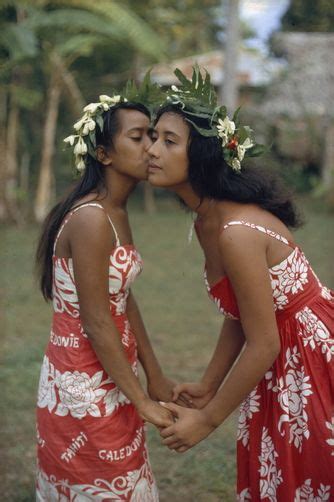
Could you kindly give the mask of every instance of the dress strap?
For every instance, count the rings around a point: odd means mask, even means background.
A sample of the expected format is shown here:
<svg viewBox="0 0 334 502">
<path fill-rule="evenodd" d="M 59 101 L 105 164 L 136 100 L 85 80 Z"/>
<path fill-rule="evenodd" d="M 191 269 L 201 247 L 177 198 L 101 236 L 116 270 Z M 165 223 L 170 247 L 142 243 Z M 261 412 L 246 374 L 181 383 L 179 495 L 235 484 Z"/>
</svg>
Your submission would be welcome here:
<svg viewBox="0 0 334 502">
<path fill-rule="evenodd" d="M 58 232 L 54 242 L 53 251 L 54 256 L 55 252 L 58 241 L 61 234 L 65 226 L 73 214 L 77 212 L 79 210 L 85 207 L 91 206 L 100 208 L 104 211 L 107 217 L 115 235 L 116 241 L 116 247 L 120 246 L 120 241 L 115 227 L 110 217 L 102 205 L 94 202 L 88 202 L 76 207 L 68 213 L 68 214 L 64 220 Z"/>
<path fill-rule="evenodd" d="M 293 242 L 287 239 L 281 235 L 271 230 L 259 225 L 241 220 L 239 221 L 231 221 L 224 225 L 222 231 L 231 226 L 239 225 L 246 226 L 253 229 L 257 230 L 270 236 L 284 243 L 290 247 L 295 248 L 296 244 Z"/>
</svg>

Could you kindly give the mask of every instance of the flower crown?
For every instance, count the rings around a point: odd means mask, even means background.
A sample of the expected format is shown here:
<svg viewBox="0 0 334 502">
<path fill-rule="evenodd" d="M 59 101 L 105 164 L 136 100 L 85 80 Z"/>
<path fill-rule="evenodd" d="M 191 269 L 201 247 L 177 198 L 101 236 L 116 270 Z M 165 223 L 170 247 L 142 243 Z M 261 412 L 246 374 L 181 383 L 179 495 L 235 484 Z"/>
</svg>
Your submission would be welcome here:
<svg viewBox="0 0 334 502">
<path fill-rule="evenodd" d="M 220 138 L 223 149 L 223 157 L 227 164 L 233 169 L 237 171 L 241 171 L 241 163 L 245 157 L 253 157 L 261 155 L 266 149 L 265 145 L 256 144 L 253 138 L 253 130 L 248 126 L 240 125 L 238 116 L 240 109 L 238 107 L 231 120 L 227 114 L 226 106 L 217 106 L 217 96 L 211 83 L 209 74 L 205 69 L 205 77 L 203 78 L 199 66 L 195 64 L 191 80 L 188 80 L 184 74 L 177 68 L 174 73 L 182 85 L 171 87 L 167 94 L 166 103 L 178 106 L 181 108 L 186 120 L 203 136 L 208 137 L 216 137 Z M 206 122 L 205 127 L 201 127 L 193 121 L 195 118 Z"/>
<path fill-rule="evenodd" d="M 112 96 L 104 95 L 100 95 L 98 102 L 91 103 L 83 108 L 84 115 L 74 124 L 75 133 L 65 138 L 63 141 L 73 148 L 73 152 L 75 157 L 75 164 L 77 171 L 82 172 L 86 166 L 85 160 L 87 153 L 96 159 L 96 124 L 103 133 L 104 120 L 102 115 L 113 107 L 128 102 L 135 103 L 139 103 L 145 106 L 149 111 L 152 114 L 158 104 L 159 105 L 165 100 L 165 94 L 157 83 L 152 83 L 149 70 L 146 74 L 140 86 L 137 86 L 134 81 L 129 80 L 126 84 L 124 90 L 120 93 Z"/>
</svg>

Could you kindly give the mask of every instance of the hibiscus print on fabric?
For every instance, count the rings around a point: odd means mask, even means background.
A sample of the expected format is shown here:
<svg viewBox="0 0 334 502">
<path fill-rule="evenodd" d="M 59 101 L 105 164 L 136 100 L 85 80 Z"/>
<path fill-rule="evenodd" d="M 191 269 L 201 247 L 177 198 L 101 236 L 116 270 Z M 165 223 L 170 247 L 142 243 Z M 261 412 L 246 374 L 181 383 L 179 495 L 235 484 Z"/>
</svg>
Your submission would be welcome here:
<svg viewBox="0 0 334 502">
<path fill-rule="evenodd" d="M 295 495 L 294 502 L 321 502 L 325 501 L 330 500 L 330 491 L 331 487 L 328 485 L 320 484 L 320 489 L 319 487 L 317 491 L 317 495 L 312 487 L 312 479 L 306 479 L 302 486 L 297 489 Z"/>
<path fill-rule="evenodd" d="M 323 354 L 324 354 L 327 362 L 330 362 L 334 354 L 334 338 L 325 325 L 312 311 L 309 307 L 305 307 L 302 311 L 298 312 L 295 317 L 300 322 L 300 328 L 298 331 L 298 335 L 302 337 L 304 346 L 309 346 L 314 351 L 317 345 Z"/>
<path fill-rule="evenodd" d="M 267 389 L 277 393 L 277 399 L 283 413 L 279 417 L 278 430 L 283 437 L 285 433 L 284 423 L 289 425 L 289 443 L 293 443 L 296 448 L 301 452 L 304 439 L 308 439 L 310 435 L 308 427 L 308 416 L 306 411 L 307 399 L 313 392 L 311 388 L 310 377 L 305 374 L 304 368 L 300 362 L 301 355 L 298 351 L 297 346 L 294 346 L 291 351 L 289 347 L 286 352 L 286 360 L 285 369 L 287 369 L 286 374 L 276 379 L 275 386 L 273 382 L 273 374 L 270 370 L 264 377 L 268 380 Z"/>
<path fill-rule="evenodd" d="M 271 502 L 277 502 L 276 489 L 283 482 L 281 469 L 278 469 L 277 464 L 278 455 L 274 448 L 273 442 L 268 432 L 268 429 L 264 427 L 262 432 L 261 445 L 261 455 L 258 457 L 261 465 L 259 472 L 260 472 L 260 499 L 267 499 Z"/>
<path fill-rule="evenodd" d="M 256 387 L 243 402 L 240 407 L 237 436 L 237 440 L 241 441 L 244 446 L 249 448 L 249 423 L 252 418 L 254 413 L 260 412 L 260 406 L 259 402 L 260 396 L 256 394 L 257 389 Z"/>
<path fill-rule="evenodd" d="M 55 415 L 64 416 L 70 415 L 75 418 L 81 419 L 88 415 L 99 417 L 112 414 L 117 408 L 120 405 L 128 404 L 129 402 L 116 386 L 110 390 L 100 387 L 114 385 L 111 379 L 107 377 L 103 382 L 102 380 L 104 373 L 102 370 L 97 372 L 91 377 L 86 373 L 77 371 L 72 372 L 68 371 L 62 373 L 56 369 L 45 355 L 43 362 L 38 393 L 38 407 L 43 408 L 47 407 L 50 412 L 54 411 Z M 106 406 L 101 406 L 103 396 L 104 397 L 103 404 Z"/>
<path fill-rule="evenodd" d="M 273 289 L 277 288 L 281 291 L 282 295 L 287 295 L 288 293 L 295 294 L 300 290 L 304 290 L 304 286 L 308 281 L 308 274 L 309 266 L 307 261 L 303 254 L 297 255 L 299 251 L 297 247 L 283 262 L 278 265 L 271 268 L 270 270 L 272 278 L 272 283 Z"/>
</svg>

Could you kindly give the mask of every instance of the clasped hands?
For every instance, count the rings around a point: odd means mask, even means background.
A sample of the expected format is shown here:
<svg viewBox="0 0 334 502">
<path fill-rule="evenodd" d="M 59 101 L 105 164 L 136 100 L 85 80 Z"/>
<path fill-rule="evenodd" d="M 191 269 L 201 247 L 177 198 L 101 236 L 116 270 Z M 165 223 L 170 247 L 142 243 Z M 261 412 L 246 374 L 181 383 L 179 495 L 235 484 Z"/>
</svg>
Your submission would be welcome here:
<svg viewBox="0 0 334 502">
<path fill-rule="evenodd" d="M 160 404 L 168 414 L 164 418 L 160 424 L 155 423 L 160 431 L 162 439 L 162 443 L 170 449 L 181 453 L 186 451 L 208 436 L 215 428 L 206 412 L 204 407 L 212 398 L 215 393 L 202 383 L 185 383 L 175 385 L 174 381 L 164 378 L 163 380 L 157 381 L 148 384 L 148 392 L 151 399 L 158 400 Z"/>
</svg>

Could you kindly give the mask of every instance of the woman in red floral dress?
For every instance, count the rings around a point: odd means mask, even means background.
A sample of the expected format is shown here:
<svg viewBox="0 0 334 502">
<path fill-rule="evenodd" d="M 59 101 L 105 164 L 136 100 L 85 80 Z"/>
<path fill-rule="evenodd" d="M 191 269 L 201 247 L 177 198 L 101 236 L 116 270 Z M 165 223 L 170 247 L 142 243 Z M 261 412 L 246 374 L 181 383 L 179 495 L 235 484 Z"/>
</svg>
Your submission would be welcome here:
<svg viewBox="0 0 334 502">
<path fill-rule="evenodd" d="M 126 207 L 127 198 L 138 182 L 147 176 L 150 119 L 148 110 L 142 105 L 128 102 L 122 97 L 100 96 L 99 102 L 87 106 L 81 120 L 75 124 L 76 134 L 66 139 L 74 148 L 77 168 L 83 172 L 83 176 L 68 196 L 53 209 L 46 220 L 38 248 L 37 262 L 40 267 L 42 292 L 45 298 L 52 300 L 54 313 L 50 337 L 45 354 L 39 383 L 37 417 L 38 459 L 37 482 L 37 500 L 42 502 L 98 500 L 158 501 L 157 490 L 147 455 L 144 426 L 144 419 L 160 427 L 171 423 L 169 412 L 152 399 L 170 399 L 173 383 L 164 377 L 152 349 L 130 287 L 142 268 L 142 260 L 133 243 Z M 137 377 L 137 355 L 147 375 L 149 396 L 142 388 Z"/>
<path fill-rule="evenodd" d="M 241 404 L 237 444 L 238 486 L 238 501 L 294 502 L 334 500 L 334 300 L 332 292 L 321 284 L 302 251 L 293 241 L 289 228 L 297 225 L 298 219 L 289 196 L 270 173 L 241 165 L 246 152 L 255 154 L 259 151 L 253 141 L 250 129 L 239 124 L 236 116 L 231 121 L 223 107 L 218 108 L 212 99 L 213 91 L 195 70 L 191 83 L 181 76 L 181 86 L 172 90 L 168 104 L 159 111 L 150 153 L 149 180 L 153 185 L 173 190 L 198 215 L 195 224 L 197 236 L 205 256 L 205 275 L 208 292 L 225 318 L 217 346 L 201 382 L 181 384 L 176 387 L 174 397 L 186 392 L 198 409 L 185 409 L 171 402 L 165 405 L 178 418 L 176 422 L 162 431 L 163 442 L 170 448 L 182 452 L 200 442 L 217 427 Z"/>
</svg>

